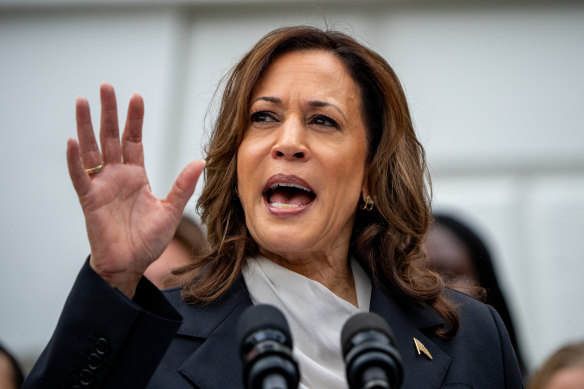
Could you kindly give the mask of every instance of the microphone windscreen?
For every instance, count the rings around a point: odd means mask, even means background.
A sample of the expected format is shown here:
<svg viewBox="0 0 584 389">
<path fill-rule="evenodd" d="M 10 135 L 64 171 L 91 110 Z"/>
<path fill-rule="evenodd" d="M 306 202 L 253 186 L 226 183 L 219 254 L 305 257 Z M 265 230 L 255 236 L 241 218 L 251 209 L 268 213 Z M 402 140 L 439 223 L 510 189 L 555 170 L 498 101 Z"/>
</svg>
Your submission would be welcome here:
<svg viewBox="0 0 584 389">
<path fill-rule="evenodd" d="M 363 312 L 355 315 L 348 319 L 342 328 L 341 337 L 341 343 L 343 351 L 343 356 L 346 356 L 351 347 L 351 341 L 356 334 L 365 331 L 371 331 L 371 330 L 380 332 L 387 336 L 392 343 L 395 343 L 391 329 L 385 320 L 377 314 L 370 312 Z"/>
<path fill-rule="evenodd" d="M 292 339 L 287 321 L 281 311 L 277 308 L 271 305 L 265 304 L 261 304 L 250 307 L 244 311 L 239 320 L 237 331 L 237 336 L 238 344 L 243 344 L 246 338 L 253 333 L 258 331 L 267 329 L 280 331 L 286 337 L 286 345 L 292 349 Z"/>
</svg>

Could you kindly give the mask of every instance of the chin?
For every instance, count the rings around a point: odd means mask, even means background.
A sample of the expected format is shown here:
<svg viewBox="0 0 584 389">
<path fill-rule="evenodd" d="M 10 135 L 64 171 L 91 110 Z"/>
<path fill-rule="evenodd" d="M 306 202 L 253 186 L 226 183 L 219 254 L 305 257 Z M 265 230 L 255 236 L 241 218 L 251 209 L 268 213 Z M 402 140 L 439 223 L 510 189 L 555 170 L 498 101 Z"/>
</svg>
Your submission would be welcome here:
<svg viewBox="0 0 584 389">
<path fill-rule="evenodd" d="M 302 229 L 292 228 L 288 226 L 282 226 L 278 228 L 272 228 L 266 231 L 262 231 L 257 233 L 250 233 L 260 248 L 260 251 L 265 251 L 279 255 L 300 253 L 314 250 L 317 242 L 314 241 L 314 236 L 306 236 L 306 228 Z"/>
</svg>

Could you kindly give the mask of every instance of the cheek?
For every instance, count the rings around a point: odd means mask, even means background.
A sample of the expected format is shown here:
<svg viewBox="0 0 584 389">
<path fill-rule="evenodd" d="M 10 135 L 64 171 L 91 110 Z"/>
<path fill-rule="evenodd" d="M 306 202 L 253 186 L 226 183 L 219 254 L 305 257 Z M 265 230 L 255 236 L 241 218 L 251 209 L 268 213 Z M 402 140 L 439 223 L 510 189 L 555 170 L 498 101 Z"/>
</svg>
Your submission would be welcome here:
<svg viewBox="0 0 584 389">
<path fill-rule="evenodd" d="M 248 171 L 248 164 L 244 154 L 238 151 L 237 162 L 237 190 L 238 196 L 243 207 L 245 208 L 245 202 L 246 194 L 248 191 L 249 182 Z"/>
<path fill-rule="evenodd" d="M 364 142 L 356 140 L 348 147 L 343 150 L 334 150 L 336 158 L 335 168 L 339 182 L 346 187 L 347 190 L 354 189 L 361 191 L 366 168 L 366 148 Z"/>
<path fill-rule="evenodd" d="M 244 138 L 238 149 L 237 153 L 238 173 L 240 165 L 242 168 L 241 173 L 249 173 L 258 162 L 261 157 L 265 154 L 267 149 L 265 139 L 249 133 L 249 129 L 247 134 Z"/>
<path fill-rule="evenodd" d="M 363 188 L 365 165 L 364 158 L 361 153 L 342 153 L 337 151 L 336 157 L 329 160 L 326 177 L 330 198 L 329 205 L 333 207 L 332 213 L 329 217 L 338 221 L 345 220 L 356 212 L 356 208 L 359 202 Z"/>
<path fill-rule="evenodd" d="M 240 200 L 245 210 L 246 203 L 247 201 L 253 193 L 254 189 L 257 185 L 254 175 L 255 173 L 259 173 L 260 152 L 257 148 L 252 146 L 255 143 L 244 140 L 238 149 L 237 160 L 237 188 Z"/>
</svg>

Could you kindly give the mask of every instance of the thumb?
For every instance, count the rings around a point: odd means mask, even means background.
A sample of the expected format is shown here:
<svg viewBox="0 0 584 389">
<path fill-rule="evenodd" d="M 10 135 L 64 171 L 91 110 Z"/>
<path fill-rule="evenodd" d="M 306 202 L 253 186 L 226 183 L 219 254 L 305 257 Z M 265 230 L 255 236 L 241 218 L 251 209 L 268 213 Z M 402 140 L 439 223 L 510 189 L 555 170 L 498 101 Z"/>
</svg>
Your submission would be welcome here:
<svg viewBox="0 0 584 389">
<path fill-rule="evenodd" d="M 193 194 L 199 178 L 205 166 L 205 160 L 196 160 L 189 163 L 182 171 L 177 178 L 165 201 L 174 208 L 178 209 L 182 212 L 187 202 Z"/>
</svg>

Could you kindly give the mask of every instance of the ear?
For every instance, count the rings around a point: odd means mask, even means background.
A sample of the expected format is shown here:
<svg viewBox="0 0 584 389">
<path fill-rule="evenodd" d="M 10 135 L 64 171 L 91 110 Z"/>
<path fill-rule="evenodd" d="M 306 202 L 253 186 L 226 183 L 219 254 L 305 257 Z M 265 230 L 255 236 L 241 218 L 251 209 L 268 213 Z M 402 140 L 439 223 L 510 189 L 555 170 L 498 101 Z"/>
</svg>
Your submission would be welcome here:
<svg viewBox="0 0 584 389">
<path fill-rule="evenodd" d="M 361 198 L 362 202 L 366 202 L 367 197 L 369 196 L 373 197 L 369 188 L 369 179 L 368 181 L 369 173 L 369 166 L 367 166 L 363 179 L 362 183 Z"/>
<path fill-rule="evenodd" d="M 367 189 L 365 188 L 364 187 L 361 193 L 361 202 L 364 203 L 366 202 L 368 197 L 371 198 L 369 193 Z"/>
</svg>

